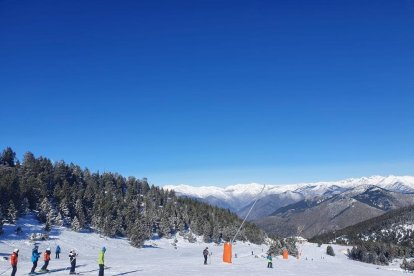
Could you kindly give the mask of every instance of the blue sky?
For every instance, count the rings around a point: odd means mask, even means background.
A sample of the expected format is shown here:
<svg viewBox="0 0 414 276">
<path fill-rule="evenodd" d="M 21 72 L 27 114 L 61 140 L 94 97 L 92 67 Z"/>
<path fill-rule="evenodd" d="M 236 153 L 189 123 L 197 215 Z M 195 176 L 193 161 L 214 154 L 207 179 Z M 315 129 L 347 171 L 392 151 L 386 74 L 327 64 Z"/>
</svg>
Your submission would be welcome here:
<svg viewBox="0 0 414 276">
<path fill-rule="evenodd" d="M 56 160 L 73 162 L 93 170 L 110 171 L 147 178 L 155 184 L 223 185 L 248 182 L 281 183 L 338 179 L 376 174 L 414 174 L 414 2 L 407 0 L 384 1 L 166 1 L 21 1 L 1 0 L 0 5 L 0 148 L 11 146 L 21 157 L 26 150 Z"/>
</svg>

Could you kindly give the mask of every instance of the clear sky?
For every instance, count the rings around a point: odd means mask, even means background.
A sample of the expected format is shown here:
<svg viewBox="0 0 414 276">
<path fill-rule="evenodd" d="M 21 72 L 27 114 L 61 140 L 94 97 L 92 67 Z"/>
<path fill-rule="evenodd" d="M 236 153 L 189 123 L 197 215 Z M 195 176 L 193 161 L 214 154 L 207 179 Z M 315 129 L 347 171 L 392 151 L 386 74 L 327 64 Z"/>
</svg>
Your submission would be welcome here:
<svg viewBox="0 0 414 276">
<path fill-rule="evenodd" d="M 270 183 L 292 183 L 300 181 L 330 180 L 379 174 L 414 174 L 414 0 L 240 1 L 211 0 L 207 1 L 88 1 L 0 0 L 0 147 L 12 146 L 20 159 L 25 151 L 53 159 L 76 163 L 91 170 L 108 171 L 148 178 L 154 184 L 222 185 L 253 182 Z"/>
</svg>

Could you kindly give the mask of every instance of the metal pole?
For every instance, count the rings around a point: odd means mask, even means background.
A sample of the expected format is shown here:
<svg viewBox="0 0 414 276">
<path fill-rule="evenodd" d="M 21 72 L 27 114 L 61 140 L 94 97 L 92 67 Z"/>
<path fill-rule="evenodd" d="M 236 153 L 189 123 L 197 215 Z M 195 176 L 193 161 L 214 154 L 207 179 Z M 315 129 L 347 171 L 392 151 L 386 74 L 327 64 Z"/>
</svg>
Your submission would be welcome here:
<svg viewBox="0 0 414 276">
<path fill-rule="evenodd" d="M 259 197 L 264 190 L 265 189 L 265 185 L 263 185 L 263 187 L 259 194 L 258 193 L 257 197 L 249 211 L 244 219 L 242 223 L 238 229 L 235 235 L 231 241 L 231 243 L 232 245 L 239 232 L 243 226 L 248 217 L 250 213 L 254 207 L 259 198 Z"/>
</svg>

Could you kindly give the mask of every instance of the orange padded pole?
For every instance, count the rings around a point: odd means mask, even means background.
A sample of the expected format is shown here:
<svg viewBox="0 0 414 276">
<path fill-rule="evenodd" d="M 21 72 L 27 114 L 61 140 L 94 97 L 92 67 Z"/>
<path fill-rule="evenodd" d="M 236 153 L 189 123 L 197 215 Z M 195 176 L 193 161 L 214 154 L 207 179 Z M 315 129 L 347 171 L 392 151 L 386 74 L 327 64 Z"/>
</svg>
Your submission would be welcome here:
<svg viewBox="0 0 414 276">
<path fill-rule="evenodd" d="M 228 263 L 232 263 L 232 244 L 228 242 L 224 243 L 223 260 L 223 262 Z"/>
</svg>

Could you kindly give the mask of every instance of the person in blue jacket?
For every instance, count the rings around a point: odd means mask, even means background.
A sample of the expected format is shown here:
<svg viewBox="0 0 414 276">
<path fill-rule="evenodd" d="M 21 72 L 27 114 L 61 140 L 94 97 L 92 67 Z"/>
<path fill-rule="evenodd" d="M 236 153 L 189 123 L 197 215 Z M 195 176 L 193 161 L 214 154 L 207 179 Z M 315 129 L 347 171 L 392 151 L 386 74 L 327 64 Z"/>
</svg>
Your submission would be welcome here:
<svg viewBox="0 0 414 276">
<path fill-rule="evenodd" d="M 30 274 L 34 274 L 35 272 L 35 270 L 37 266 L 38 260 L 41 255 L 41 252 L 38 252 L 38 247 L 36 244 L 32 251 L 32 257 L 31 259 L 33 264 Z"/>
<path fill-rule="evenodd" d="M 57 245 L 55 252 L 55 256 L 56 254 L 55 259 L 59 259 L 59 255 L 61 251 L 61 249 L 59 245 Z"/>
</svg>

